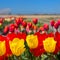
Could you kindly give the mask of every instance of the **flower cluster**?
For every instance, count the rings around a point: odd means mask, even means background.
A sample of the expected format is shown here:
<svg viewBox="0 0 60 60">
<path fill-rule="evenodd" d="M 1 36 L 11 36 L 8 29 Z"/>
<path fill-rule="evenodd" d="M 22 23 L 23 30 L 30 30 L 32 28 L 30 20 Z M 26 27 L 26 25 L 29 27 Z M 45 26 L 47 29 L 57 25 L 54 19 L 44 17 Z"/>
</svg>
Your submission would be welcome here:
<svg viewBox="0 0 60 60">
<path fill-rule="evenodd" d="M 24 18 L 18 17 L 20 18 L 12 18 L 10 19 L 6 18 L 3 20 L 4 19 L 0 18 L 0 26 L 4 24 L 4 21 L 6 21 L 7 19 L 8 23 L 11 19 L 13 23 L 9 24 L 7 25 L 9 26 L 4 26 L 3 32 L 0 36 L 0 60 L 5 60 L 3 59 L 7 60 L 7 57 L 11 57 L 12 59 L 12 56 L 20 57 L 19 60 L 23 60 L 22 55 L 23 57 L 27 57 L 27 58 L 32 60 L 36 59 L 32 57 L 40 57 L 44 54 L 49 56 L 50 58 L 52 54 L 56 56 L 58 53 L 59 51 L 60 53 L 60 34 L 58 29 L 60 25 L 60 21 L 59 19 L 56 23 L 53 19 L 50 23 L 50 27 L 51 25 L 53 29 L 56 29 L 56 31 L 50 31 L 49 33 L 49 30 L 51 27 L 50 28 L 48 24 L 44 24 L 41 26 L 37 26 L 38 22 L 38 19 L 37 18 L 33 19 L 33 21 L 32 22 L 28 22 L 23 19 Z M 15 19 L 15 21 L 13 20 Z"/>
</svg>

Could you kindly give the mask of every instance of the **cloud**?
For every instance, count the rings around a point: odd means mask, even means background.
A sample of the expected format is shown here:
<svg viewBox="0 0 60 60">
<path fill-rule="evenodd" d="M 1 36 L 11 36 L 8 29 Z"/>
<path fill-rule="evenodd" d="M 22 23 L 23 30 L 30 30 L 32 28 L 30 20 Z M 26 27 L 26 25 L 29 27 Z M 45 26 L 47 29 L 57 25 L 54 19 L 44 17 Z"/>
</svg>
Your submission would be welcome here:
<svg viewBox="0 0 60 60">
<path fill-rule="evenodd" d="M 0 9 L 0 14 L 7 14 L 11 13 L 11 9 L 9 8 L 3 8 L 5 9 Z"/>
</svg>

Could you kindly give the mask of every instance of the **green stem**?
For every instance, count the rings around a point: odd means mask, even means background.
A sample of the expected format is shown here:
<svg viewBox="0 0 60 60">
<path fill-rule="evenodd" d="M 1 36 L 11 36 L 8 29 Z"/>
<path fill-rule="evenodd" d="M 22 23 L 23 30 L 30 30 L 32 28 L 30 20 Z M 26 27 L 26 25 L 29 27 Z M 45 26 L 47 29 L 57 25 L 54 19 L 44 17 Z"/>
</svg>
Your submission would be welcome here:
<svg viewBox="0 0 60 60">
<path fill-rule="evenodd" d="M 30 60 L 34 60 L 29 48 L 26 42 L 25 43 L 25 44 L 27 51 L 29 55 L 28 57 Z"/>
</svg>

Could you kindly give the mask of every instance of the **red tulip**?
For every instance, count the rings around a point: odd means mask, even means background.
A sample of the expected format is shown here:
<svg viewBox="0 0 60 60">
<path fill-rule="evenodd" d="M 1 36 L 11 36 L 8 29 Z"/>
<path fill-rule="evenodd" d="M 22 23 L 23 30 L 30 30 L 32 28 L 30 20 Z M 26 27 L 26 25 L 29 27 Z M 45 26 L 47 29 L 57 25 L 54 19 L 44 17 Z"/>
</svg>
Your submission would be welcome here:
<svg viewBox="0 0 60 60">
<path fill-rule="evenodd" d="M 20 20 L 20 24 L 22 24 L 23 20 L 23 17 L 20 17 L 19 20 Z"/>
<path fill-rule="evenodd" d="M 0 18 L 0 23 L 3 23 L 3 18 Z"/>
<path fill-rule="evenodd" d="M 14 24 L 10 24 L 9 29 L 10 32 L 14 32 L 15 28 L 15 25 Z"/>
<path fill-rule="evenodd" d="M 17 38 L 26 40 L 26 33 L 18 33 L 17 36 Z"/>
<path fill-rule="evenodd" d="M 19 26 L 20 22 L 19 18 L 16 18 L 16 24 L 18 24 Z"/>
<path fill-rule="evenodd" d="M 15 22 L 14 26 L 15 24 L 15 28 L 18 28 L 18 26 Z"/>
<path fill-rule="evenodd" d="M 4 35 L 5 34 L 9 31 L 9 27 L 7 26 L 6 25 L 3 31 Z"/>
<path fill-rule="evenodd" d="M 23 21 L 22 24 L 23 27 L 26 27 L 27 26 L 27 22 Z"/>
<path fill-rule="evenodd" d="M 58 54 L 56 53 L 60 51 L 60 33 L 58 32 L 56 32 L 55 35 L 55 40 L 57 41 L 56 48 L 54 52 L 56 54 Z"/>
<path fill-rule="evenodd" d="M 22 23 L 23 21 L 23 19 L 21 18 L 16 18 L 16 22 L 18 25 Z"/>
<path fill-rule="evenodd" d="M 5 40 L 5 36 L 4 38 L 1 34 L 0 37 L 0 41 L 4 41 Z"/>
<path fill-rule="evenodd" d="M 12 41 L 14 37 L 15 39 L 17 35 L 14 33 L 9 33 L 8 35 L 7 33 L 6 40 L 6 54 L 4 55 L 8 56 L 13 54 L 12 53 L 10 49 L 9 41 Z"/>
<path fill-rule="evenodd" d="M 3 55 L 2 57 L 1 55 L 0 60 L 4 60 L 5 59 Z"/>
<path fill-rule="evenodd" d="M 13 31 L 13 33 L 9 33 L 7 36 L 7 40 L 11 40 L 16 37 L 17 37 L 17 33 L 16 35 Z"/>
<path fill-rule="evenodd" d="M 37 35 L 38 39 L 38 47 L 33 49 L 30 49 L 31 53 L 35 56 L 37 57 L 38 56 L 42 55 L 45 51 L 43 45 L 43 40 L 46 38 L 47 34 L 46 33 L 42 34 L 41 34 L 38 32 L 36 32 L 35 35 Z"/>
<path fill-rule="evenodd" d="M 36 24 L 37 24 L 38 20 L 36 17 L 34 20 L 33 18 L 33 23 Z"/>
<path fill-rule="evenodd" d="M 57 21 L 60 26 L 60 19 Z"/>
<path fill-rule="evenodd" d="M 59 25 L 57 21 L 54 25 L 54 28 L 57 29 L 58 29 Z"/>
<path fill-rule="evenodd" d="M 49 29 L 49 25 L 48 24 L 44 24 L 44 26 L 43 26 L 45 30 L 48 30 Z"/>
<path fill-rule="evenodd" d="M 27 24 L 30 29 L 32 27 L 32 23 L 30 22 Z"/>
<path fill-rule="evenodd" d="M 50 23 L 50 24 L 53 28 L 55 21 L 53 20 L 51 20 Z"/>
</svg>

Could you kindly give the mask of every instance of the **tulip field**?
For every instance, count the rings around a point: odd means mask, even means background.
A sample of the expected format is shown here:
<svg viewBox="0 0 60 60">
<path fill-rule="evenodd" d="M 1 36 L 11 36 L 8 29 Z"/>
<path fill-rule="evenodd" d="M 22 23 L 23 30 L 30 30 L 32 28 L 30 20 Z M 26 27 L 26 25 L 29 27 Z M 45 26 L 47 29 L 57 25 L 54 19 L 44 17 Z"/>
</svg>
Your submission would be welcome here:
<svg viewBox="0 0 60 60">
<path fill-rule="evenodd" d="M 50 18 L 52 19 L 48 19 L 47 18 L 46 23 L 38 18 L 33 18 L 29 19 L 31 18 L 28 19 L 23 17 L 0 17 L 0 60 L 60 60 L 60 19 L 54 19 Z"/>
</svg>

